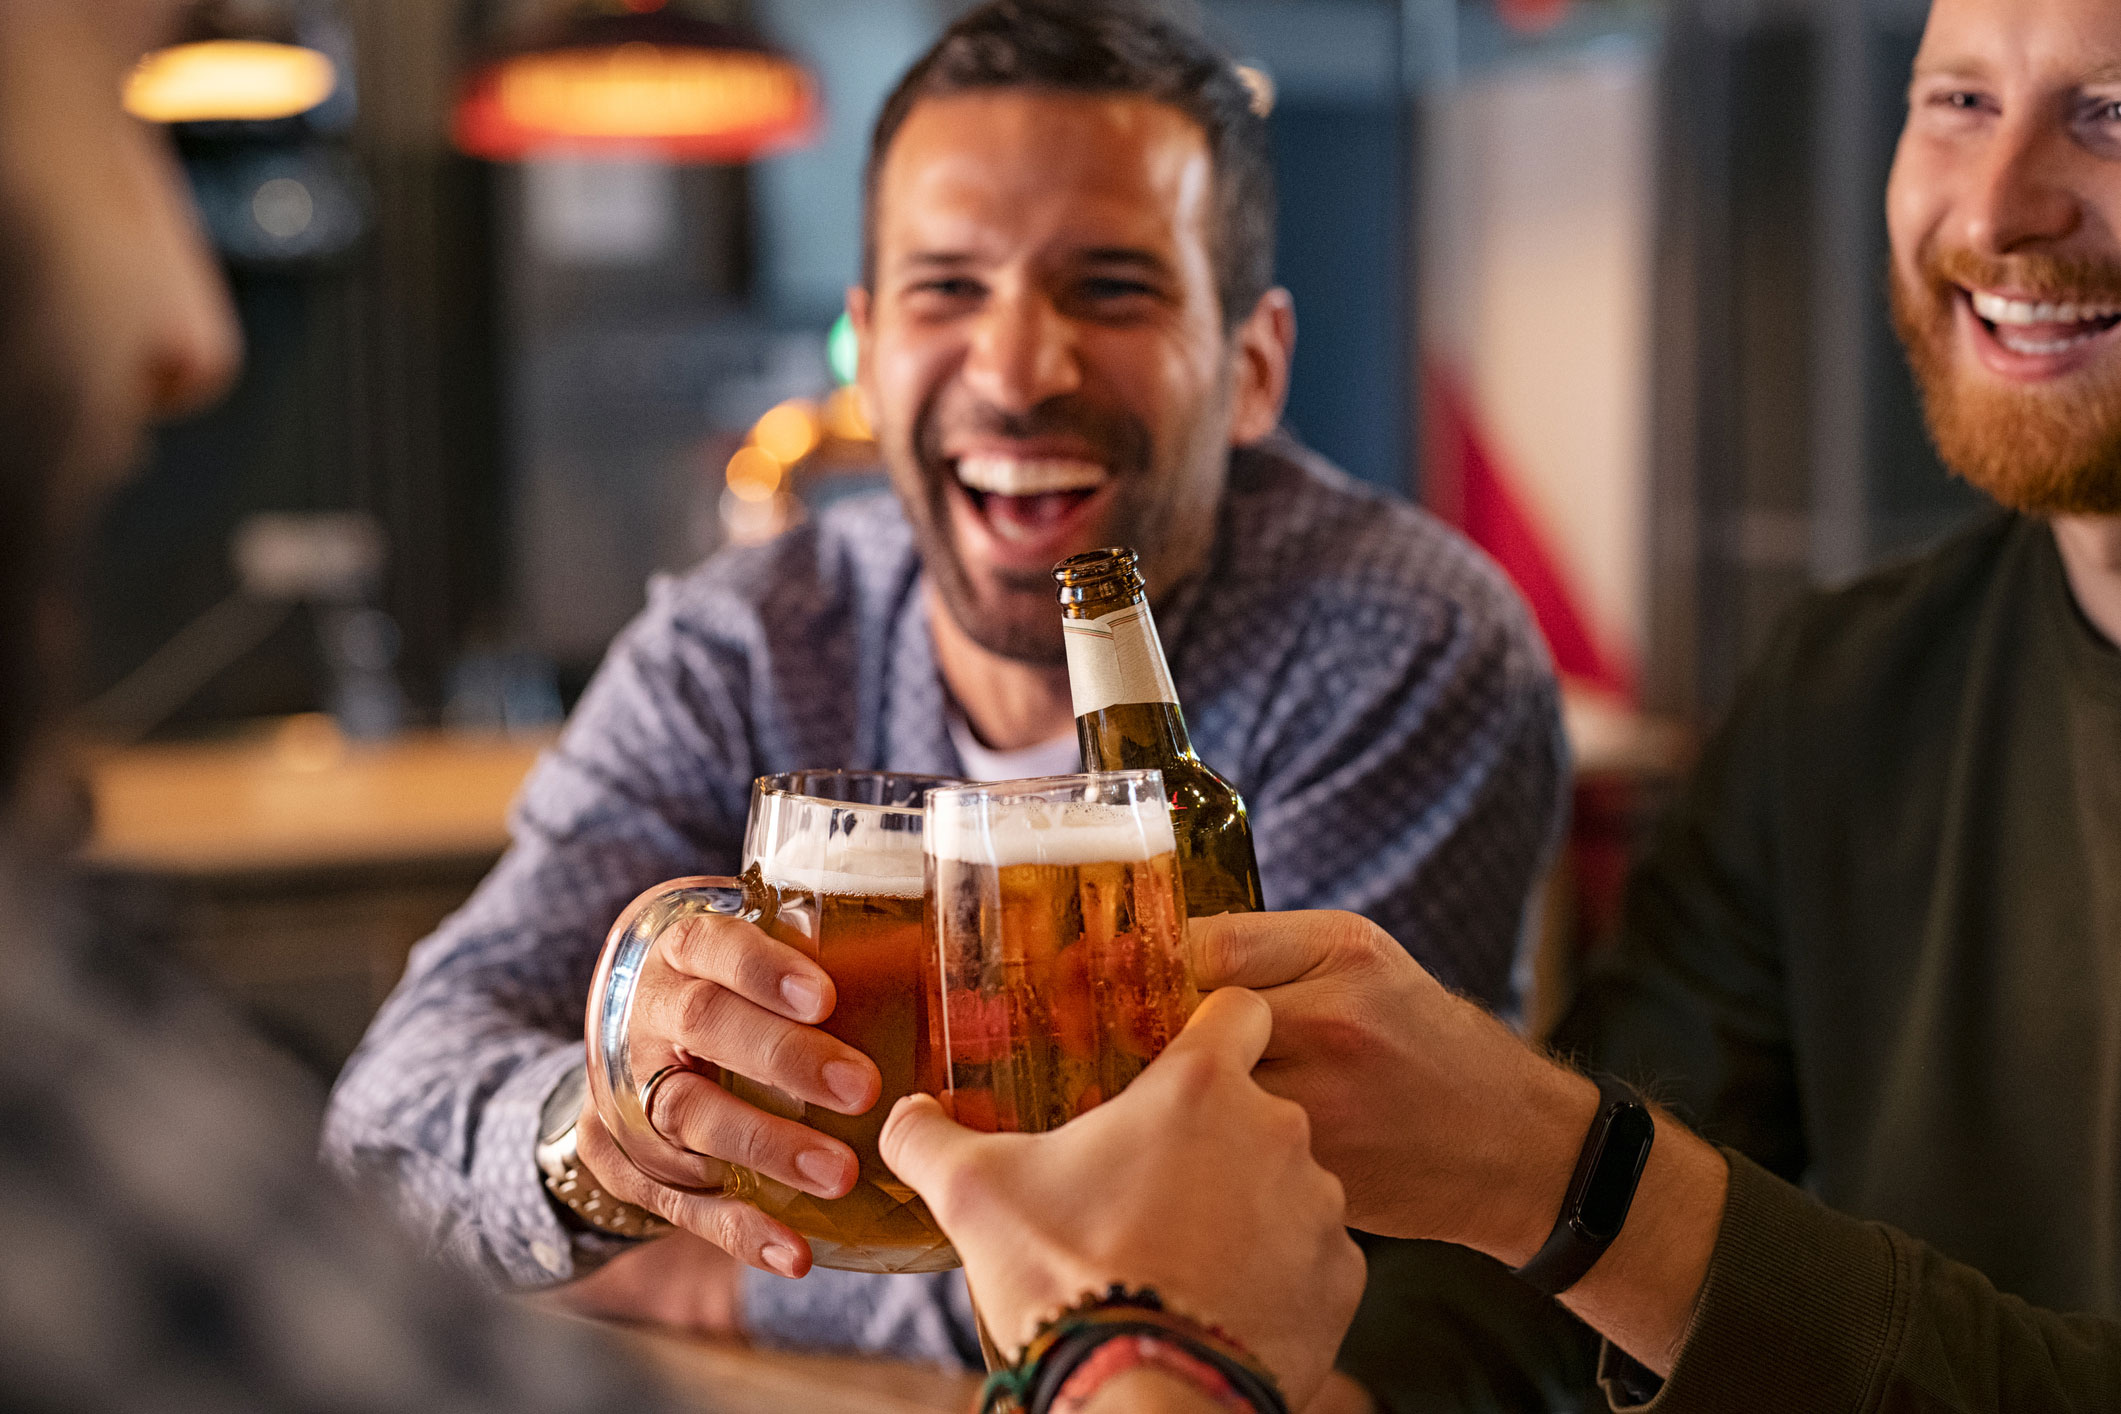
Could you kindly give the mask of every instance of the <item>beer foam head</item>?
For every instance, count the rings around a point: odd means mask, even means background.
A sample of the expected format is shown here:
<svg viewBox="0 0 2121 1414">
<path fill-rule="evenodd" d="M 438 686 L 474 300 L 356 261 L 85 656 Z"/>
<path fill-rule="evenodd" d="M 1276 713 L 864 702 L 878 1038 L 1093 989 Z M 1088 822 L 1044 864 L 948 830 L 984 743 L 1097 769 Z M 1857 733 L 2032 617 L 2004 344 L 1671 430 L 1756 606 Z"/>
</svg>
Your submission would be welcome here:
<svg viewBox="0 0 2121 1414">
<path fill-rule="evenodd" d="M 1129 804 L 993 800 L 974 798 L 938 800 L 932 805 L 928 822 L 930 849 L 940 859 L 1005 867 L 1030 864 L 1065 865 L 1141 861 L 1176 851 L 1168 806 L 1160 798 Z"/>
<path fill-rule="evenodd" d="M 885 812 L 843 808 L 808 810 L 770 845 L 759 857 L 760 872 L 769 884 L 823 894 L 851 894 L 917 897 L 925 892 L 921 831 L 917 828 L 883 829 Z M 906 812 L 893 812 L 894 824 L 905 823 Z"/>
</svg>

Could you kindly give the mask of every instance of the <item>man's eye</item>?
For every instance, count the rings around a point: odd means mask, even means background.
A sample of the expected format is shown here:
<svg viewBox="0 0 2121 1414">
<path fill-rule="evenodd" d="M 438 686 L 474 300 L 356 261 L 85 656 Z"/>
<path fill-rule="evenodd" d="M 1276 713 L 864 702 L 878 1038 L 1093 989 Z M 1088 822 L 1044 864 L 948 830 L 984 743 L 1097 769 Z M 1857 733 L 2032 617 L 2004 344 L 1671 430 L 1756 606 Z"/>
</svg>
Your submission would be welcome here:
<svg viewBox="0 0 2121 1414">
<path fill-rule="evenodd" d="M 1116 278 L 1093 278 L 1084 282 L 1082 288 L 1085 295 L 1094 300 L 1110 300 L 1151 296 L 1156 292 L 1152 287 L 1139 281 Z"/>
<path fill-rule="evenodd" d="M 963 299 L 976 297 L 981 291 L 977 282 L 964 278 L 941 278 L 918 283 L 912 287 L 911 294 L 926 295 L 949 299 Z"/>
</svg>

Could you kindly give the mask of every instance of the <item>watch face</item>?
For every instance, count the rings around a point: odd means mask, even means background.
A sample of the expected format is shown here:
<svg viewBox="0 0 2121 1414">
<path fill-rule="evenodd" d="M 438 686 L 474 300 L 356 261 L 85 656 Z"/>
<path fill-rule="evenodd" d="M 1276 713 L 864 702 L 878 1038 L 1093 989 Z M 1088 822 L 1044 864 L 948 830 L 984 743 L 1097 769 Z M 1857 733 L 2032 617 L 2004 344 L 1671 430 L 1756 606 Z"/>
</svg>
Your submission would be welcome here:
<svg viewBox="0 0 2121 1414">
<path fill-rule="evenodd" d="M 546 1144 L 555 1142 L 577 1123 L 587 1092 L 586 1067 L 578 1064 L 565 1075 L 548 1095 L 541 1110 L 540 1142 Z"/>
<path fill-rule="evenodd" d="M 1595 1241 L 1608 1242 L 1619 1236 L 1654 1138 L 1655 1127 L 1653 1115 L 1643 1105 L 1629 1104 L 1613 1112 L 1575 1214 L 1574 1224 L 1581 1234 Z"/>
</svg>

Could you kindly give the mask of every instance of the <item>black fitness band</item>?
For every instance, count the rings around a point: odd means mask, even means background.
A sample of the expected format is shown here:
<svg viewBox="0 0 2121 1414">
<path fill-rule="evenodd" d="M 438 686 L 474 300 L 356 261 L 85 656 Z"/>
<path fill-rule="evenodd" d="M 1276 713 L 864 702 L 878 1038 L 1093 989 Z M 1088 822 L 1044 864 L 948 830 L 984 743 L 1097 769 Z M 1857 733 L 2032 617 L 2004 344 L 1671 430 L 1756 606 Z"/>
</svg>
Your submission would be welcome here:
<svg viewBox="0 0 2121 1414">
<path fill-rule="evenodd" d="M 1514 1274 L 1548 1296 L 1559 1296 L 1585 1275 L 1619 1236 L 1649 1156 L 1655 1134 L 1655 1118 L 1631 1088 L 1608 1076 L 1594 1076 L 1602 1100 L 1582 1147 L 1555 1226 L 1542 1248 Z"/>
</svg>

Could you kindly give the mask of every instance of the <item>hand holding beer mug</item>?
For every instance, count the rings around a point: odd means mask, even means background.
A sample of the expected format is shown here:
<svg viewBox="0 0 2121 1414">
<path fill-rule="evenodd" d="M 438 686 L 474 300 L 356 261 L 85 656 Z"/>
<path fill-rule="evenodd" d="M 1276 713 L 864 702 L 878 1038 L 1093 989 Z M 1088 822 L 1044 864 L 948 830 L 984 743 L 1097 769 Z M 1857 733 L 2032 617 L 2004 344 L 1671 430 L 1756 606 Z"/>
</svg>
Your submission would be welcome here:
<svg viewBox="0 0 2121 1414">
<path fill-rule="evenodd" d="M 928 890 L 943 991 L 942 1037 L 951 1103 L 959 1123 L 985 1131 L 1038 1132 L 1053 1129 L 1118 1093 L 1181 1031 L 1196 1002 L 1185 943 L 1186 906 L 1162 774 L 1151 769 L 940 789 L 927 794 Z"/>
<path fill-rule="evenodd" d="M 853 772 L 807 772 L 761 779 L 754 790 L 741 877 L 676 880 L 640 896 L 615 924 L 592 986 L 587 1020 L 591 1100 L 603 1127 L 634 1168 L 665 1187 L 747 1203 L 774 1222 L 747 1224 L 734 1206 L 717 1208 L 716 1234 L 735 1255 L 789 1276 L 805 1267 L 780 1233 L 792 1229 L 821 1265 L 875 1272 L 935 1271 L 957 1265 L 956 1256 L 920 1200 L 881 1164 L 875 1141 L 892 1104 L 903 1094 L 940 1089 L 941 1063 L 931 1040 L 939 988 L 923 931 L 922 805 L 936 778 Z M 615 1175 L 599 1173 L 606 1186 L 632 1201 Z"/>
</svg>

